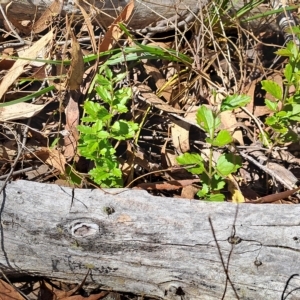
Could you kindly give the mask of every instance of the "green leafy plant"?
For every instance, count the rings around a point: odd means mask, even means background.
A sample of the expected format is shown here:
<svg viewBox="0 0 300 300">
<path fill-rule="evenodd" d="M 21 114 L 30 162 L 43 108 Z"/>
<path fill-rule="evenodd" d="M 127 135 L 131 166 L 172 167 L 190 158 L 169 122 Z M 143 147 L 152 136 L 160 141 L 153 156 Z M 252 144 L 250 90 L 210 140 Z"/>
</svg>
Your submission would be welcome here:
<svg viewBox="0 0 300 300">
<path fill-rule="evenodd" d="M 226 184 L 225 178 L 235 172 L 241 167 L 241 157 L 231 153 L 225 153 L 221 154 L 215 159 L 215 149 L 229 145 L 233 141 L 230 133 L 228 130 L 220 129 L 221 121 L 219 115 L 222 111 L 231 110 L 246 105 L 250 100 L 249 96 L 237 95 L 225 97 L 221 104 L 219 111 L 216 112 L 209 108 L 203 105 L 198 109 L 196 118 L 199 126 L 206 132 L 207 136 L 206 141 L 209 145 L 208 155 L 204 156 L 197 153 L 185 153 L 177 157 L 177 162 L 181 165 L 185 165 L 188 171 L 199 176 L 202 183 L 202 188 L 198 191 L 197 195 L 202 199 L 213 201 L 223 201 L 225 197 L 219 192 Z"/>
<path fill-rule="evenodd" d="M 299 135 L 293 130 L 293 125 L 300 121 L 300 52 L 298 47 L 295 42 L 291 41 L 287 43 L 285 48 L 281 49 L 276 52 L 278 55 L 285 56 L 289 58 L 288 62 L 285 67 L 284 72 L 285 79 L 283 88 L 277 83 L 271 80 L 266 80 L 262 81 L 262 88 L 275 98 L 273 100 L 265 99 L 265 103 L 268 108 L 273 111 L 273 115 L 267 117 L 265 122 L 272 130 L 269 139 L 275 143 L 280 144 L 297 140 Z M 291 95 L 288 94 L 292 91 Z"/>
<path fill-rule="evenodd" d="M 131 87 L 115 88 L 116 84 L 126 77 L 126 73 L 115 75 L 112 72 L 107 66 L 104 66 L 96 76 L 92 85 L 94 89 L 103 102 L 99 103 L 88 100 L 84 103 L 85 116 L 82 119 L 83 125 L 79 125 L 78 129 L 80 133 L 80 138 L 78 148 L 81 155 L 93 161 L 95 166 L 89 173 L 94 182 L 98 184 L 102 187 L 122 187 L 122 173 L 119 167 L 119 163 L 116 156 L 116 150 L 112 142 L 119 141 L 133 138 L 138 128 L 137 124 L 133 122 L 120 119 L 116 120 L 116 116 L 120 117 L 120 114 L 128 112 L 126 104 L 132 96 Z"/>
</svg>

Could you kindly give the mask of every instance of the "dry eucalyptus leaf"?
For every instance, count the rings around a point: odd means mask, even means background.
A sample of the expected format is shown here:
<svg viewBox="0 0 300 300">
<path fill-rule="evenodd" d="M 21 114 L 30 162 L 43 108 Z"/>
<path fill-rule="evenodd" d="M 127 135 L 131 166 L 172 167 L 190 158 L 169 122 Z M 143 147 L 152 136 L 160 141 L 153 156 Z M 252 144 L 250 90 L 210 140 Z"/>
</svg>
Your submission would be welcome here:
<svg viewBox="0 0 300 300">
<path fill-rule="evenodd" d="M 9 148 L 4 145 L 0 145 L 0 157 L 2 162 L 4 161 L 8 161 L 13 160 L 14 156 L 15 157 L 17 150 L 18 149 L 13 149 Z M 14 148 L 16 148 L 15 146 Z"/>
<path fill-rule="evenodd" d="M 4 122 L 5 121 L 10 121 L 20 119 L 27 119 L 32 117 L 39 113 L 48 103 L 43 105 L 36 105 L 28 103 L 19 103 L 12 105 L 0 108 L 0 121 Z"/>
<path fill-rule="evenodd" d="M 54 0 L 50 6 L 45 10 L 41 16 L 34 24 L 32 28 L 33 32 L 37 34 L 43 31 L 52 25 L 53 19 L 59 15 L 61 13 L 64 1 L 62 0 Z"/>
<path fill-rule="evenodd" d="M 221 112 L 219 116 L 221 121 L 221 128 L 227 130 L 231 133 L 233 138 L 237 141 L 238 141 L 240 145 L 244 145 L 243 134 L 241 130 L 236 130 L 237 126 L 238 128 L 238 123 L 235 116 L 234 112 L 230 111 L 223 111 L 225 112 Z"/>
<path fill-rule="evenodd" d="M 264 105 L 262 106 L 254 106 L 254 101 L 257 96 L 257 90 L 261 85 L 261 84 L 260 80 L 252 80 L 251 83 L 246 86 L 245 87 L 241 94 L 245 94 L 251 97 L 251 102 L 247 104 L 245 108 L 249 111 L 254 114 L 254 116 L 258 117 L 271 114 L 272 112 L 271 110 Z M 249 119 L 249 115 L 241 109 L 236 109 L 235 114 L 236 118 L 238 118 Z"/>
<path fill-rule="evenodd" d="M 77 1 L 76 4 L 79 8 L 80 9 L 85 21 L 85 23 L 87 27 L 90 37 L 91 43 L 93 50 L 94 53 L 97 53 L 97 46 L 94 32 L 93 25 L 92 25 L 90 16 L 88 15 L 82 6 L 81 7 Z"/>
<path fill-rule="evenodd" d="M 82 81 L 84 73 L 84 62 L 82 52 L 79 44 L 73 32 L 71 33 L 72 41 L 72 57 L 70 69 L 70 73 L 69 82 L 68 86 L 70 90 L 75 90 L 79 89 L 82 83 Z"/>
<path fill-rule="evenodd" d="M 0 98 L 1 100 L 8 89 L 23 72 L 24 71 L 24 67 L 29 64 L 29 61 L 27 60 L 18 59 L 4 77 L 0 84 Z M 53 36 L 53 30 L 51 30 L 44 36 L 39 40 L 32 45 L 29 49 L 25 50 L 22 57 L 24 57 L 28 59 L 35 59 L 38 55 L 38 54 L 43 48 L 47 47 L 48 43 L 52 40 Z"/>
<path fill-rule="evenodd" d="M 167 103 L 162 100 L 152 92 L 151 88 L 146 85 L 142 84 L 138 84 L 138 85 L 133 87 L 133 91 L 138 95 L 138 98 L 159 109 L 166 112 L 173 113 L 184 113 L 184 111 L 175 108 L 171 106 Z"/>
<path fill-rule="evenodd" d="M 123 31 L 120 29 L 118 24 L 121 22 L 125 22 L 125 23 L 130 19 L 132 12 L 134 8 L 134 2 L 135 1 L 131 0 L 126 6 L 117 18 L 116 18 L 107 31 L 102 42 L 100 46 L 99 53 L 106 51 L 112 48 L 114 44 L 118 41 L 123 34 Z"/>
<path fill-rule="evenodd" d="M 41 147 L 39 150 L 34 152 L 34 157 L 37 157 L 47 164 L 59 170 L 61 174 L 65 173 L 65 166 L 66 162 L 65 158 L 60 151 L 59 151 L 55 149 L 51 149 L 46 147 Z"/>
<path fill-rule="evenodd" d="M 171 127 L 171 135 L 174 147 L 176 148 L 179 153 L 185 153 L 189 151 L 190 149 L 189 137 L 189 133 L 191 125 L 188 123 L 183 121 L 177 120 L 174 119 L 173 123 Z"/>
<path fill-rule="evenodd" d="M 66 121 L 66 123 L 65 130 L 70 133 L 64 137 L 64 154 L 68 161 L 72 159 L 76 153 L 77 145 L 79 137 L 77 126 L 79 123 L 79 118 L 78 95 L 77 91 L 70 91 L 69 93 L 69 97 L 68 104 L 65 109 Z"/>
<path fill-rule="evenodd" d="M 167 147 L 168 141 L 166 140 L 162 148 L 161 153 L 161 160 L 163 168 L 168 168 L 174 166 L 175 166 L 178 164 L 176 160 L 177 155 L 178 156 L 173 150 L 167 149 Z"/>
<path fill-rule="evenodd" d="M 0 299 L 3 300 L 24 300 L 24 297 L 20 295 L 20 293 L 11 285 L 0 279 Z"/>
<path fill-rule="evenodd" d="M 143 65 L 147 74 L 151 76 L 154 80 L 157 88 L 159 90 L 165 86 L 166 82 L 166 80 L 159 70 L 154 66 L 148 62 L 147 63 Z M 166 86 L 164 89 L 159 92 L 160 96 L 164 97 L 167 102 L 169 103 L 171 99 L 172 91 L 172 87 L 170 86 Z"/>
<path fill-rule="evenodd" d="M 197 192 L 198 192 L 199 188 L 192 185 L 188 185 L 188 186 L 183 187 L 181 193 L 181 197 L 187 199 L 194 199 Z"/>
</svg>

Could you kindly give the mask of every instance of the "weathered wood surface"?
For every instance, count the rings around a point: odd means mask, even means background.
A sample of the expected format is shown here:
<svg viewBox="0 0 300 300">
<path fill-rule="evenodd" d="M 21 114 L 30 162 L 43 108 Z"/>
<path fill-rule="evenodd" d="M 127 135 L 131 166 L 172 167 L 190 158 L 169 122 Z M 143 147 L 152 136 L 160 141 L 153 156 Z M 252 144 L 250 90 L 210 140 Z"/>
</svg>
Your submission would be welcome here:
<svg viewBox="0 0 300 300">
<path fill-rule="evenodd" d="M 185 17 L 188 10 L 196 13 L 210 1 L 204 0 L 149 0 L 135 0 L 135 8 L 128 25 L 135 29 L 143 29 L 148 26 L 154 26 L 156 22 L 177 16 L 176 20 L 172 20 L 175 24 Z M 92 19 L 95 18 L 105 26 L 109 26 L 122 9 L 128 4 L 129 0 L 87 0 L 83 1 L 79 0 L 79 4 L 85 9 Z M 13 0 L 8 7 L 8 18 L 16 20 L 37 20 L 42 13 L 55 0 Z M 262 24 L 267 22 L 269 27 L 277 31 L 278 29 L 275 21 L 269 23 L 267 17 L 253 20 L 249 23 L 243 23 L 244 27 L 249 27 L 255 32 L 259 31 Z M 74 0 L 64 1 L 62 14 L 71 13 L 80 15 L 80 10 Z M 244 1 L 241 0 L 237 1 L 233 1 L 233 5 L 237 9 L 244 5 Z M 268 7 L 260 7 L 253 10 L 253 14 L 263 13 Z M 0 20 L 4 18 L 0 13 Z"/>
<path fill-rule="evenodd" d="M 22 273 L 28 273 L 71 282 L 81 282 L 90 267 L 91 272 L 87 279 L 88 284 L 116 290 L 160 297 L 164 299 L 183 299 L 173 293 L 177 289 L 185 294 L 184 299 L 221 299 L 225 287 L 226 277 L 208 219 L 211 217 L 217 240 L 226 264 L 230 253 L 229 275 L 240 299 L 280 299 L 288 279 L 294 274 L 300 274 L 300 207 L 296 205 L 235 205 L 227 203 L 209 203 L 179 199 L 153 197 L 144 191 L 134 190 L 110 190 L 111 195 L 99 190 L 72 189 L 55 185 L 42 184 L 24 181 L 9 183 L 1 195 L 0 259 L 1 269 L 10 276 Z M 300 278 L 295 276 L 287 287 L 287 293 L 300 286 Z M 225 299 L 236 299 L 233 291 L 228 282 Z M 236 244 L 231 244 L 228 240 L 232 235 L 235 216 L 237 207 L 238 211 L 234 227 Z M 300 299 L 300 290 L 295 290 L 286 299 Z M 107 207 L 113 207 L 115 212 L 109 215 L 105 212 Z"/>
<path fill-rule="evenodd" d="M 140 0 L 135 0 L 135 9 L 129 25 L 137 29 L 142 29 L 154 22 L 164 19 L 173 17 L 177 15 L 180 17 L 182 15 L 189 9 L 193 11 L 198 7 L 202 7 L 206 4 L 207 0 L 186 0 L 182 1 L 174 0 L 146 0 L 148 1 Z M 98 20 L 106 25 L 110 25 L 114 19 L 127 4 L 128 4 L 129 0 L 107 0 L 103 1 L 97 0 L 87 0 L 85 1 L 79 1 L 80 5 L 85 8 L 87 12 L 94 16 L 98 15 Z M 45 9 L 50 6 L 53 0 L 14 0 L 9 7 L 8 14 L 15 18 L 25 20 L 27 19 L 32 20 L 36 12 L 40 15 Z M 72 13 L 79 14 L 80 10 L 75 3 L 77 1 L 64 1 L 63 13 Z"/>
</svg>

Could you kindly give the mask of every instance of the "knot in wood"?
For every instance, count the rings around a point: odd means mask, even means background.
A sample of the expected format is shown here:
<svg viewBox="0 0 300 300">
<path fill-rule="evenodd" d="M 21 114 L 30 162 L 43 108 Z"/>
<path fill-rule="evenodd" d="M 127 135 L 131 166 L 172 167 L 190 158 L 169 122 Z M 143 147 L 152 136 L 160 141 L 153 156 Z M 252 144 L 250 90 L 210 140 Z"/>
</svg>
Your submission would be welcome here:
<svg viewBox="0 0 300 300">
<path fill-rule="evenodd" d="M 99 232 L 99 227 L 97 224 L 93 223 L 79 222 L 73 223 L 75 224 L 70 225 L 69 229 L 72 235 L 77 238 L 80 237 L 85 237 L 95 235 Z"/>
<path fill-rule="evenodd" d="M 232 236 L 228 238 L 228 242 L 231 244 L 236 245 L 242 242 L 242 238 L 241 238 L 237 236 Z"/>
</svg>

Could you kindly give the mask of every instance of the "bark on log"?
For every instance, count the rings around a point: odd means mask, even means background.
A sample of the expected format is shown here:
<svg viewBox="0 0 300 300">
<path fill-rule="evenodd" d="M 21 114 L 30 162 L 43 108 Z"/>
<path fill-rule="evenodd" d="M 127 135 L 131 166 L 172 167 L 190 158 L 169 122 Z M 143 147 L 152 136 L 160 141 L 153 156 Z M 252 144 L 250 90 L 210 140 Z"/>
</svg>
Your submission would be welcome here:
<svg viewBox="0 0 300 300">
<path fill-rule="evenodd" d="M 207 4 L 208 0 L 146 0 L 135 0 L 135 8 L 129 25 L 135 29 L 143 29 L 151 24 L 154 24 L 159 21 L 174 17 L 176 17 L 176 21 L 172 20 L 175 23 L 183 19 L 188 11 L 196 12 Z M 129 0 L 86 0 L 84 1 L 78 0 L 81 6 L 89 13 L 92 18 L 96 18 L 102 25 L 109 26 L 122 9 L 128 4 Z M 42 13 L 55 0 L 13 0 L 8 7 L 8 17 L 14 20 L 37 20 Z M 256 19 L 244 24 L 245 26 L 251 28 L 254 32 L 261 31 L 261 25 L 267 22 L 269 29 L 278 31 L 278 27 L 275 21 L 269 23 L 266 17 L 260 19 Z M 74 0 L 64 1 L 62 14 L 72 13 L 80 15 L 80 10 L 76 5 Z M 263 13 L 268 7 L 258 7 L 253 10 L 253 14 Z M 233 1 L 236 9 L 244 5 L 244 1 Z M 0 22 L 3 17 L 0 13 Z"/>
<path fill-rule="evenodd" d="M 134 29 L 142 29 L 150 24 L 160 20 L 173 17 L 177 15 L 179 17 L 187 12 L 187 8 L 193 11 L 198 7 L 203 6 L 208 2 L 205 0 L 186 0 L 182 1 L 174 0 L 167 0 L 163 1 L 159 0 L 135 0 L 135 7 L 130 24 Z M 78 1 L 85 8 L 87 12 L 93 15 L 98 15 L 98 20 L 106 25 L 110 25 L 115 18 L 126 5 L 128 4 L 129 0 L 107 0 L 103 1 L 97 0 Z M 9 13 L 14 19 L 25 20 L 33 20 L 36 12 L 39 16 L 46 8 L 50 6 L 53 0 L 14 0 L 9 7 Z M 80 9 L 76 6 L 75 1 L 64 1 L 63 9 L 63 13 L 71 13 L 80 14 Z"/>
<path fill-rule="evenodd" d="M 15 276 L 26 273 L 44 276 L 60 280 L 80 283 L 90 268 L 87 283 L 92 286 L 100 286 L 104 288 L 155 296 L 165 299 L 188 299 L 221 299 L 225 289 L 226 277 L 219 254 L 220 249 L 226 266 L 229 258 L 228 274 L 240 299 L 279 299 L 287 285 L 285 295 L 292 293 L 284 299 L 300 299 L 300 277 L 295 275 L 288 284 L 289 278 L 295 274 L 300 274 L 300 229 L 299 220 L 300 208 L 296 205 L 235 205 L 228 203 L 208 203 L 196 201 L 155 197 L 144 191 L 135 190 L 111 189 L 108 194 L 100 190 L 83 190 L 17 180 L 7 185 L 1 196 L 0 251 L 0 263 L 2 271 L 9 276 Z M 228 281 L 225 299 L 237 299 Z M 208 219 L 210 215 L 219 249 L 216 245 Z"/>
</svg>

